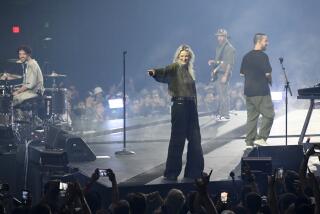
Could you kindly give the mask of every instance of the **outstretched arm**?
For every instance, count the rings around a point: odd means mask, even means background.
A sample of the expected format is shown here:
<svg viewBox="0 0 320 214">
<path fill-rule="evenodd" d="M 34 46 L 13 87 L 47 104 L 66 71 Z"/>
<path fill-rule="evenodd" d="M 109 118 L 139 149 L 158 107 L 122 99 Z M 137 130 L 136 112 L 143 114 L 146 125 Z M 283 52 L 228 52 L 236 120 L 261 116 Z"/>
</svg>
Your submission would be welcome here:
<svg viewBox="0 0 320 214">
<path fill-rule="evenodd" d="M 166 68 L 153 69 L 149 69 L 148 72 L 149 76 L 152 76 L 156 81 L 164 83 L 169 83 L 170 79 L 171 76 L 173 75 L 177 65 L 176 64 L 172 64 L 165 67 Z"/>
</svg>

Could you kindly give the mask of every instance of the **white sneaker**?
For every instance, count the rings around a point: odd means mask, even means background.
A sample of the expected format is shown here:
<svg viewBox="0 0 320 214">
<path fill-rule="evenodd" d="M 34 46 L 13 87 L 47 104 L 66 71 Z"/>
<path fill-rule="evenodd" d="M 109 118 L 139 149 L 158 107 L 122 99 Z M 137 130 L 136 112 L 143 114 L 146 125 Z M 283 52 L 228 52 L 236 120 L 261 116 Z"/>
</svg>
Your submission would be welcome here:
<svg viewBox="0 0 320 214">
<path fill-rule="evenodd" d="M 255 145 L 260 146 L 267 146 L 268 145 L 266 141 L 263 139 L 257 139 L 259 140 L 255 140 L 254 143 Z"/>
<path fill-rule="evenodd" d="M 252 145 L 246 145 L 245 148 L 245 150 L 253 149 L 254 146 Z"/>
<path fill-rule="evenodd" d="M 222 116 L 218 119 L 216 120 L 218 121 L 225 122 L 230 120 L 231 119 L 223 116 Z"/>
</svg>

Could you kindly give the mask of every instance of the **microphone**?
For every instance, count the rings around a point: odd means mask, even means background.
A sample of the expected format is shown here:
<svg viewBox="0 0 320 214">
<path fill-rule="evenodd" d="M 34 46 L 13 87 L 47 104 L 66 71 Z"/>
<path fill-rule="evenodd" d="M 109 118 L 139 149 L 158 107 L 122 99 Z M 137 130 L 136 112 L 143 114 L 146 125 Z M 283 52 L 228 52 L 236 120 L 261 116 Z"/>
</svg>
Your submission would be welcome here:
<svg viewBox="0 0 320 214">
<path fill-rule="evenodd" d="M 127 51 L 123 51 L 123 55 L 127 54 Z"/>
<path fill-rule="evenodd" d="M 284 59 L 282 58 L 284 57 L 279 57 L 279 60 L 282 65 Z"/>
</svg>

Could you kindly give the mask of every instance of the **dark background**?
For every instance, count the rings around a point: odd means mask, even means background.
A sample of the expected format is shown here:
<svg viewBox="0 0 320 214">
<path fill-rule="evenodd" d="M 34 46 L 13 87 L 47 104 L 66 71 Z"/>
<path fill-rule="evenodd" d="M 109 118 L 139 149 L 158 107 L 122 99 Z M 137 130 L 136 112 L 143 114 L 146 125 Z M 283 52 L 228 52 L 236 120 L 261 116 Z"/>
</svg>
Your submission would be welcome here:
<svg viewBox="0 0 320 214">
<path fill-rule="evenodd" d="M 39 63 L 44 73 L 56 72 L 69 75 L 65 80 L 66 85 L 74 84 L 83 93 L 98 85 L 107 90 L 113 84 L 119 84 L 122 76 L 122 52 L 127 50 L 127 78 L 133 78 L 138 89 L 156 84 L 147 77 L 146 70 L 151 67 L 163 66 L 170 63 L 177 46 L 184 42 L 191 45 L 196 55 L 195 67 L 198 80 L 205 83 L 209 81 L 209 72 L 207 61 L 213 56 L 216 43 L 214 35 L 217 29 L 222 27 L 227 29 L 231 37 L 230 39 L 237 51 L 236 65 L 233 73 L 232 82 L 242 81 L 238 74 L 242 56 L 252 48 L 253 35 L 259 31 L 269 35 L 270 44 L 267 51 L 273 68 L 275 83 L 273 89 L 283 89 L 283 78 L 278 60 L 279 56 L 284 57 L 284 62 L 295 96 L 296 89 L 313 85 L 320 82 L 319 65 L 320 57 L 319 32 L 319 16 L 320 2 L 316 0 L 305 1 L 295 0 L 279 0 L 261 1 L 243 0 L 239 1 L 233 0 L 220 1 L 216 0 L 164 0 L 158 1 L 148 0 L 9 0 L 1 0 L 0 7 L 0 72 L 13 70 L 5 61 L 12 58 L 17 58 L 16 49 L 20 44 L 29 44 L 33 49 L 33 56 Z M 11 27 L 15 24 L 20 25 L 21 29 L 21 34 L 11 34 Z M 48 42 L 44 38 L 52 38 Z"/>
</svg>

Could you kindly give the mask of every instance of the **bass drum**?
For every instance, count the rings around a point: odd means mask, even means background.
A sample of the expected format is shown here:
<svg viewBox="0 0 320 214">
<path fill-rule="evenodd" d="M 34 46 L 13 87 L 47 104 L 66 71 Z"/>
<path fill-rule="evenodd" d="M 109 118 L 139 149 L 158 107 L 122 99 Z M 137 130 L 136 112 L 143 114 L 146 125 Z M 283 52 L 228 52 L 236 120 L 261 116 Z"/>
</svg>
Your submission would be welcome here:
<svg viewBox="0 0 320 214">
<path fill-rule="evenodd" d="M 45 98 L 47 98 L 46 101 L 46 112 L 50 114 L 52 113 L 55 114 L 64 114 L 66 111 L 67 95 L 66 97 L 67 91 L 67 89 L 65 88 L 45 88 L 44 95 Z"/>
<path fill-rule="evenodd" d="M 0 127 L 7 127 L 11 126 L 11 115 L 9 114 L 4 114 L 0 113 Z"/>
</svg>

